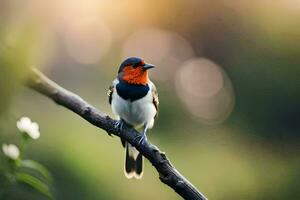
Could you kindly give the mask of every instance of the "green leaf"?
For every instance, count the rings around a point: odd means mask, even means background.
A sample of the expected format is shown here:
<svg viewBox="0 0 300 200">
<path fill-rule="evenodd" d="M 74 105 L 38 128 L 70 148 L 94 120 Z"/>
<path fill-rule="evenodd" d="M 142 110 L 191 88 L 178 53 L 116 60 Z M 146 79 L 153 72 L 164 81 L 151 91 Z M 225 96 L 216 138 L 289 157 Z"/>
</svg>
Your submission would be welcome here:
<svg viewBox="0 0 300 200">
<path fill-rule="evenodd" d="M 35 161 L 31 160 L 22 160 L 22 163 L 21 161 L 20 167 L 21 167 L 25 168 L 30 169 L 37 172 L 41 175 L 50 183 L 54 182 L 53 181 L 52 175 L 51 174 L 46 167 L 45 167 L 39 163 Z"/>
<path fill-rule="evenodd" d="M 26 173 L 16 173 L 16 179 L 18 182 L 26 184 L 42 194 L 52 199 L 53 199 L 53 197 L 49 189 L 48 185 L 42 182 L 42 181 L 31 175 Z"/>
</svg>

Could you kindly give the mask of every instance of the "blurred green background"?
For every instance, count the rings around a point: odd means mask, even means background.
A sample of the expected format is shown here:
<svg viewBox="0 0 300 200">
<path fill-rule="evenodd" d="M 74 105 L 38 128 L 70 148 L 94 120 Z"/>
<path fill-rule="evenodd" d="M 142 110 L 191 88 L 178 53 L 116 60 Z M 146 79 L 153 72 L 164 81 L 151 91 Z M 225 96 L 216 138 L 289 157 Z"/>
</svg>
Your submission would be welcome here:
<svg viewBox="0 0 300 200">
<path fill-rule="evenodd" d="M 150 74 L 158 88 L 160 97 L 160 115 L 153 130 L 149 131 L 149 139 L 164 151 L 181 173 L 185 176 L 210 199 L 219 200 L 236 199 L 251 200 L 300 199 L 300 135 L 300 2 L 295 0 L 263 1 L 256 0 L 236 1 L 222 0 L 218 1 L 172 0 L 157 1 L 83 0 L 24 1 L 10 0 L 0 0 L 0 143 L 17 142 L 15 122 L 22 116 L 27 116 L 40 124 L 41 138 L 30 145 L 25 157 L 33 158 L 47 166 L 54 176 L 54 194 L 57 200 L 140 199 L 181 199 L 178 195 L 159 181 L 158 174 L 146 160 L 143 180 L 127 180 L 123 174 L 124 151 L 118 138 L 111 138 L 103 131 L 94 127 L 66 109 L 57 106 L 48 99 L 22 86 L 30 67 L 35 66 L 62 86 L 80 95 L 89 102 L 107 113 L 112 114 L 107 99 L 106 92 L 122 60 L 129 56 L 140 56 L 157 66 Z M 20 188 L 12 188 L 10 200 L 45 199 L 39 194 Z"/>
</svg>

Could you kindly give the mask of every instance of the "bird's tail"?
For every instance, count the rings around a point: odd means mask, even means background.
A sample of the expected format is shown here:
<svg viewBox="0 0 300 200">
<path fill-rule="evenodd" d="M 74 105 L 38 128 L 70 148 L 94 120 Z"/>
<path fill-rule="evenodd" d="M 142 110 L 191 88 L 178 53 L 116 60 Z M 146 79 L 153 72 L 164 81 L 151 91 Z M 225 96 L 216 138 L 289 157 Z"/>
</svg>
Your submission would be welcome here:
<svg viewBox="0 0 300 200">
<path fill-rule="evenodd" d="M 126 154 L 125 161 L 124 172 L 126 177 L 129 179 L 133 178 L 140 179 L 142 178 L 143 172 L 143 158 L 141 154 L 136 150 L 136 148 L 131 145 L 132 144 L 126 142 L 125 145 L 125 156 Z"/>
</svg>

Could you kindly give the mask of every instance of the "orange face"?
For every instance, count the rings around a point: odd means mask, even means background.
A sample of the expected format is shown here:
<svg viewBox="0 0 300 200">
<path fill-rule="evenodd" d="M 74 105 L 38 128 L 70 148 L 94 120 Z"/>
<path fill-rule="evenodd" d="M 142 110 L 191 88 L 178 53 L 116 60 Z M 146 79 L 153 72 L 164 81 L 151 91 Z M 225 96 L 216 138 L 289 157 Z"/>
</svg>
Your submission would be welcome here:
<svg viewBox="0 0 300 200">
<path fill-rule="evenodd" d="M 135 67 L 129 66 L 125 66 L 123 70 L 123 74 L 122 79 L 128 83 L 131 84 L 139 84 L 146 85 L 148 82 L 148 74 L 147 70 L 144 70 L 142 66 Z"/>
</svg>

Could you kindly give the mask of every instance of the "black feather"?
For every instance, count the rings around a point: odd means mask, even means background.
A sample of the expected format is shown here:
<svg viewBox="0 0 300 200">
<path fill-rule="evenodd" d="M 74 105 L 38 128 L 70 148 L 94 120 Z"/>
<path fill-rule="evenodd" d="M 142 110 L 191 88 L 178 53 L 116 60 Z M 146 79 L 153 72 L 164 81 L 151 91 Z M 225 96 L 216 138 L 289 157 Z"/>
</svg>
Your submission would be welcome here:
<svg viewBox="0 0 300 200">
<path fill-rule="evenodd" d="M 132 172 L 135 170 L 135 159 L 129 154 L 129 150 L 127 146 L 126 148 L 126 152 L 125 165 L 125 169 L 126 173 L 130 174 Z"/>
<path fill-rule="evenodd" d="M 135 172 L 139 175 L 141 175 L 143 171 L 143 158 L 141 153 L 139 153 L 136 159 L 135 164 Z"/>
<path fill-rule="evenodd" d="M 118 95 L 122 97 L 122 98 L 126 100 L 130 100 L 132 102 L 136 100 L 140 99 L 147 95 L 148 92 L 150 88 L 149 88 L 148 84 L 146 85 L 139 85 L 129 84 L 123 81 L 120 81 L 116 86 L 116 88 Z"/>
</svg>

